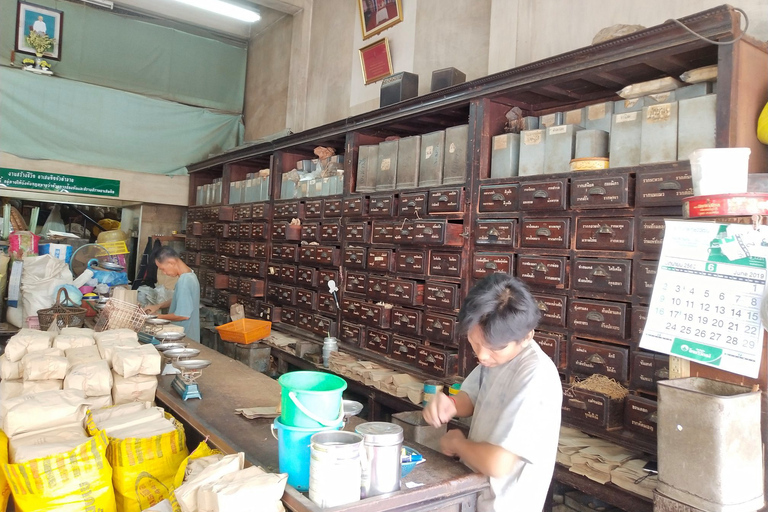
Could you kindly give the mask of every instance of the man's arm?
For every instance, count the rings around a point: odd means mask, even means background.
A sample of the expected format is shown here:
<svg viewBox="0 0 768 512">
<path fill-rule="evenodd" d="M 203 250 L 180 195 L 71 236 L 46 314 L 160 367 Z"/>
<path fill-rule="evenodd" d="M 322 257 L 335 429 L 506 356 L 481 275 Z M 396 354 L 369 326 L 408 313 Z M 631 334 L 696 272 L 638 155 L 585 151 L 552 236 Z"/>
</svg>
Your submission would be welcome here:
<svg viewBox="0 0 768 512">
<path fill-rule="evenodd" d="M 146 307 L 145 310 L 148 313 L 153 314 L 162 309 L 170 307 L 172 300 L 173 299 L 170 299 L 160 304 L 152 305 Z"/>
<path fill-rule="evenodd" d="M 467 417 L 472 415 L 474 411 L 474 405 L 466 392 L 460 391 L 459 393 L 450 397 L 441 392 L 436 393 L 433 398 L 423 410 L 423 417 L 427 423 L 436 428 L 448 422 L 454 417 Z"/>
<path fill-rule="evenodd" d="M 468 440 L 460 430 L 455 429 L 450 431 L 441 438 L 440 442 L 443 453 L 449 456 L 457 456 L 475 471 L 491 477 L 498 478 L 509 475 L 522 460 L 521 458 L 500 446 L 485 442 L 476 442 Z"/>
</svg>

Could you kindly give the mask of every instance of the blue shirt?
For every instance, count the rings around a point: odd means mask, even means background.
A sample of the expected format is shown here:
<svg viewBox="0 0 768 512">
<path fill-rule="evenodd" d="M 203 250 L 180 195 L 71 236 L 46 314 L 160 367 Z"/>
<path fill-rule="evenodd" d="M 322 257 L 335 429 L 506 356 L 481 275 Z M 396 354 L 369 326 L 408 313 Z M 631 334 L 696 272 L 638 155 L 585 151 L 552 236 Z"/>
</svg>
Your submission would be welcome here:
<svg viewBox="0 0 768 512">
<path fill-rule="evenodd" d="M 183 317 L 188 317 L 188 320 L 178 321 L 174 323 L 183 327 L 187 337 L 198 342 L 200 341 L 200 323 L 199 319 L 200 299 L 200 289 L 199 282 L 194 272 L 189 272 L 180 275 L 175 288 L 171 304 L 168 313 Z"/>
</svg>

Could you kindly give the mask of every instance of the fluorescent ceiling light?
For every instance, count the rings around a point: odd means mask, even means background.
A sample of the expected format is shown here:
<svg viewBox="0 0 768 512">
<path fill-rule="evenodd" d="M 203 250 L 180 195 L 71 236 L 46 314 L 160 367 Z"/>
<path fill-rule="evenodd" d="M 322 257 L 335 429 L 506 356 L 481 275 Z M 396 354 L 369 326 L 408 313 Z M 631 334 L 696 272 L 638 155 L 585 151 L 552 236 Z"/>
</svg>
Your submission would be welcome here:
<svg viewBox="0 0 768 512">
<path fill-rule="evenodd" d="M 260 20 L 260 16 L 258 12 L 240 7 L 220 0 L 176 0 L 179 2 L 203 9 L 212 12 L 230 17 L 247 22 L 254 22 Z"/>
<path fill-rule="evenodd" d="M 89 3 L 95 5 L 96 5 L 110 9 L 113 9 L 113 2 L 109 0 L 82 0 L 86 3 Z"/>
</svg>

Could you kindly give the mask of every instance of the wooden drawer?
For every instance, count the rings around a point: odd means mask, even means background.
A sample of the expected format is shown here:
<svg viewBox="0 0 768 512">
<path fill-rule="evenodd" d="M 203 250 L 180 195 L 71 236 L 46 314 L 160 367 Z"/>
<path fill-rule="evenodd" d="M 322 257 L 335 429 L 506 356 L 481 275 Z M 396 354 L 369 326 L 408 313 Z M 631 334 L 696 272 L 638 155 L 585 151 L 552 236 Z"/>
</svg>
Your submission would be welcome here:
<svg viewBox="0 0 768 512">
<path fill-rule="evenodd" d="M 348 271 L 344 286 L 345 292 L 354 293 L 365 295 L 368 289 L 368 275 L 362 272 L 356 272 Z"/>
<path fill-rule="evenodd" d="M 462 257 L 461 253 L 456 253 L 433 250 L 430 252 L 429 269 L 429 275 L 436 276 L 454 277 L 458 278 L 461 277 L 462 269 Z"/>
<path fill-rule="evenodd" d="M 191 222 L 187 221 L 189 222 L 187 230 L 187 236 L 202 236 L 203 232 L 203 226 L 201 222 Z"/>
<path fill-rule="evenodd" d="M 234 293 L 238 293 L 239 291 L 240 276 L 228 276 L 227 286 L 224 288 Z"/>
<path fill-rule="evenodd" d="M 395 201 L 393 193 L 388 195 L 376 196 L 370 196 L 368 207 L 368 215 L 371 217 L 391 217 L 395 215 Z"/>
<path fill-rule="evenodd" d="M 367 325 L 378 328 L 387 328 L 390 326 L 391 316 L 391 309 L 387 309 L 386 306 L 369 303 L 361 303 L 361 309 L 360 320 Z"/>
<path fill-rule="evenodd" d="M 459 246 L 463 245 L 463 239 L 461 235 L 464 227 L 460 224 L 450 223 L 444 220 L 419 220 L 415 221 L 405 220 L 399 227 L 395 229 L 393 238 L 395 244 L 425 244 L 432 245 L 439 244 L 451 246 Z"/>
<path fill-rule="evenodd" d="M 265 262 L 258 260 L 254 260 L 244 259 L 239 261 L 239 269 L 240 273 L 247 276 L 260 277 L 265 277 L 266 273 L 266 266 Z"/>
<path fill-rule="evenodd" d="M 265 242 L 239 242 L 239 254 L 241 257 L 256 258 L 267 258 L 267 246 Z"/>
<path fill-rule="evenodd" d="M 424 297 L 424 285 L 411 280 L 401 279 L 389 279 L 387 283 L 387 296 L 385 300 L 391 303 L 409 305 L 422 305 Z M 371 276 L 370 280 L 374 279 Z"/>
<path fill-rule="evenodd" d="M 654 255 L 660 254 L 662 245 L 665 228 L 665 222 L 663 218 L 658 217 L 639 218 L 638 225 L 636 247 L 636 251 Z"/>
<path fill-rule="evenodd" d="M 297 310 L 297 315 L 296 326 L 310 332 L 313 330 L 315 321 L 312 313 L 307 311 Z"/>
<path fill-rule="evenodd" d="M 277 263 L 271 263 L 266 267 L 267 271 L 267 275 L 270 276 L 271 280 L 277 281 L 281 280 L 280 269 L 281 269 L 281 265 Z"/>
<path fill-rule="evenodd" d="M 241 277 L 239 280 L 238 289 L 238 293 L 247 297 L 263 297 L 265 290 L 265 281 L 263 280 Z"/>
<path fill-rule="evenodd" d="M 516 212 L 519 208 L 518 196 L 519 196 L 518 184 L 508 184 L 504 185 L 481 185 L 479 191 L 479 213 L 485 213 Z"/>
<path fill-rule="evenodd" d="M 200 265 L 206 267 L 211 268 L 215 268 L 216 264 L 217 256 L 211 253 L 200 253 Z"/>
<path fill-rule="evenodd" d="M 203 223 L 201 230 L 201 235 L 204 237 L 216 237 L 217 225 L 216 223 Z"/>
<path fill-rule="evenodd" d="M 336 247 L 319 245 L 315 247 L 314 262 L 319 265 L 334 266 L 340 265 L 341 259 L 341 251 Z"/>
<path fill-rule="evenodd" d="M 665 380 L 669 378 L 669 356 L 665 354 L 661 354 L 648 352 L 634 352 L 632 355 L 632 361 L 630 375 L 630 387 L 634 389 L 657 392 L 657 382 L 660 380 Z"/>
<path fill-rule="evenodd" d="M 291 202 L 274 203 L 274 218 L 284 219 L 301 218 L 303 217 L 302 204 L 297 201 L 289 201 Z"/>
<path fill-rule="evenodd" d="M 239 222 L 253 219 L 253 205 L 249 204 L 244 204 L 235 206 L 234 207 L 233 220 Z"/>
<path fill-rule="evenodd" d="M 344 227 L 344 239 L 346 242 L 359 243 L 367 243 L 370 238 L 370 225 L 366 222 L 348 222 Z"/>
<path fill-rule="evenodd" d="M 398 206 L 398 212 L 399 216 L 412 217 L 424 216 L 426 214 L 427 196 L 427 192 L 423 192 L 419 193 L 404 193 L 400 195 L 400 200 Z"/>
<path fill-rule="evenodd" d="M 368 250 L 367 261 L 367 267 L 369 271 L 389 272 L 394 270 L 394 254 L 392 249 L 383 249 L 371 248 Z"/>
<path fill-rule="evenodd" d="M 657 413 L 658 405 L 656 401 L 636 396 L 630 395 L 626 397 L 624 417 L 624 425 L 625 429 L 640 435 L 655 439 L 657 434 L 657 427 L 658 415 Z"/>
<path fill-rule="evenodd" d="M 633 342 L 638 343 L 640 342 L 647 319 L 649 307 L 636 306 L 632 308 L 631 319 L 631 337 Z"/>
<path fill-rule="evenodd" d="M 583 290 L 597 292 L 629 295 L 632 263 L 630 260 L 612 260 L 581 258 L 576 258 L 573 264 L 572 277 L 572 287 L 577 290 Z"/>
<path fill-rule="evenodd" d="M 212 220 L 218 220 L 228 222 L 234 221 L 234 206 L 223 205 L 218 207 L 218 210 L 215 217 L 208 217 Z"/>
<path fill-rule="evenodd" d="M 519 184 L 519 209 L 525 211 L 559 211 L 566 210 L 567 183 L 567 179 L 554 180 L 537 182 L 527 182 Z"/>
<path fill-rule="evenodd" d="M 564 396 L 562 406 L 562 412 L 563 418 L 589 426 L 607 430 L 614 430 L 621 429 L 623 424 L 624 404 L 625 398 L 613 399 L 602 393 L 584 390 L 572 387 L 564 390 Z"/>
<path fill-rule="evenodd" d="M 227 223 L 216 223 L 215 226 L 215 231 L 214 236 L 219 239 L 224 238 L 237 238 L 237 233 L 234 225 Z"/>
<path fill-rule="evenodd" d="M 216 279 L 215 281 L 216 274 L 213 272 L 204 272 L 206 273 L 202 275 L 202 280 L 205 287 L 215 289 L 215 285 Z"/>
<path fill-rule="evenodd" d="M 332 337 L 337 335 L 337 322 L 330 318 L 320 315 L 313 315 L 313 322 L 311 331 L 315 334 L 324 337 L 331 335 Z"/>
<path fill-rule="evenodd" d="M 223 255 L 217 255 L 214 269 L 224 272 L 229 272 L 229 263 L 230 257 Z"/>
<path fill-rule="evenodd" d="M 341 302 L 342 316 L 344 319 L 356 321 L 362 321 L 364 312 L 363 308 L 364 302 L 356 299 L 344 298 Z"/>
<path fill-rule="evenodd" d="M 341 233 L 342 233 L 340 224 L 333 222 L 325 222 L 319 226 L 319 241 L 325 243 L 335 243 L 341 241 Z"/>
<path fill-rule="evenodd" d="M 476 224 L 475 239 L 475 244 L 482 244 L 508 246 L 516 246 L 516 220 L 478 220 Z"/>
<path fill-rule="evenodd" d="M 281 322 L 281 307 L 266 303 L 260 302 L 257 306 L 257 318 L 263 320 L 277 323 Z"/>
<path fill-rule="evenodd" d="M 343 200 L 343 204 L 342 209 L 344 217 L 358 217 L 363 215 L 363 197 L 355 197 L 353 198 L 348 198 Z"/>
<path fill-rule="evenodd" d="M 618 174 L 607 177 L 585 178 L 572 178 L 571 183 L 571 208 L 578 209 L 603 208 L 623 208 L 632 206 L 634 197 L 632 188 L 633 182 L 628 174 Z"/>
<path fill-rule="evenodd" d="M 291 308 L 281 307 L 281 323 L 295 326 L 297 323 L 297 309 Z"/>
<path fill-rule="evenodd" d="M 291 283 L 296 283 L 297 277 L 297 266 L 288 264 L 284 264 L 280 266 L 279 275 L 280 280 L 284 282 Z"/>
<path fill-rule="evenodd" d="M 305 201 L 304 206 L 304 217 L 307 219 L 315 219 L 322 218 L 324 210 L 323 199 L 317 199 L 315 200 L 309 200 Z"/>
<path fill-rule="evenodd" d="M 197 267 L 200 265 L 201 253 L 197 252 L 188 252 L 188 251 L 181 254 L 182 261 L 184 261 L 188 266 L 193 267 Z"/>
<path fill-rule="evenodd" d="M 320 224 L 317 222 L 306 222 L 301 225 L 301 241 L 312 242 L 316 242 L 320 240 L 319 238 Z"/>
<path fill-rule="evenodd" d="M 332 269 L 318 269 L 317 272 L 318 280 L 318 286 L 327 288 L 329 281 L 333 280 L 338 287 L 340 283 L 339 272 L 340 271 Z"/>
<path fill-rule="evenodd" d="M 230 257 L 228 263 L 228 270 L 229 272 L 234 274 L 238 274 L 242 272 L 240 268 L 241 260 L 234 258 Z"/>
<path fill-rule="evenodd" d="M 240 256 L 240 242 L 234 241 L 223 241 L 223 240 L 218 243 L 218 252 L 225 255 L 234 256 Z M 205 245 L 206 239 L 203 240 L 204 246 L 203 250 L 205 250 Z"/>
<path fill-rule="evenodd" d="M 634 295 L 647 299 L 650 299 L 652 293 L 659 262 L 655 261 L 646 261 L 644 260 L 636 262 L 634 272 L 633 283 L 634 281 Z"/>
<path fill-rule="evenodd" d="M 200 251 L 202 247 L 202 239 L 198 238 L 190 237 L 185 238 L 185 249 L 189 251 Z"/>
<path fill-rule="evenodd" d="M 385 221 L 372 221 L 371 237 L 372 243 L 383 244 L 392 244 L 394 240 L 395 226 L 393 223 Z"/>
<path fill-rule="evenodd" d="M 298 241 L 301 237 L 301 226 L 297 225 L 292 225 L 285 221 L 275 221 L 272 226 L 271 231 L 271 236 L 272 240 L 289 240 Z"/>
<path fill-rule="evenodd" d="M 569 247 L 570 239 L 570 219 L 526 219 L 521 222 L 521 229 L 520 245 L 521 247 L 565 249 Z"/>
<path fill-rule="evenodd" d="M 263 221 L 256 221 L 251 223 L 251 238 L 258 240 L 266 240 L 268 231 L 267 226 L 267 222 Z"/>
<path fill-rule="evenodd" d="M 214 238 L 202 238 L 200 241 L 200 250 L 206 252 L 217 252 L 218 246 L 218 241 Z M 230 247 L 232 246 L 236 247 L 238 242 L 232 241 L 228 241 L 226 242 L 222 241 L 222 245 L 225 245 Z"/>
<path fill-rule="evenodd" d="M 627 348 L 618 347 L 610 345 L 572 339 L 570 343 L 570 352 L 568 357 L 569 367 L 573 373 L 585 375 L 601 374 L 623 383 L 628 381 L 629 352 Z"/>
<path fill-rule="evenodd" d="M 512 275 L 514 272 L 513 254 L 485 253 L 475 253 L 472 260 L 472 277 L 475 279 L 482 279 L 487 276 L 494 273 L 502 273 Z"/>
<path fill-rule="evenodd" d="M 434 342 L 440 344 L 454 346 L 458 346 L 457 325 L 457 320 L 455 317 L 425 312 L 424 316 L 423 331 L 424 335 L 430 343 Z"/>
<path fill-rule="evenodd" d="M 407 335 L 413 335 L 418 336 L 422 330 L 422 311 L 398 307 L 394 307 L 392 310 L 392 324 L 391 329 L 396 332 Z"/>
<path fill-rule="evenodd" d="M 569 328 L 575 332 L 589 334 L 603 338 L 624 340 L 627 334 L 627 304 L 623 303 L 603 301 L 596 301 L 581 299 L 572 299 L 570 302 L 568 322 Z"/>
<path fill-rule="evenodd" d="M 252 204 L 252 219 L 266 219 L 269 215 L 270 209 L 270 205 L 266 203 L 261 203 L 257 204 Z"/>
<path fill-rule="evenodd" d="M 423 346 L 419 346 L 417 353 L 417 367 L 425 373 L 441 377 L 446 377 L 458 374 L 458 355 L 454 352 Z"/>
<path fill-rule="evenodd" d="M 314 288 L 318 286 L 317 277 L 317 272 L 314 268 L 308 267 L 300 266 L 297 268 L 296 281 L 299 286 Z"/>
<path fill-rule="evenodd" d="M 458 309 L 458 304 L 459 294 L 458 285 L 454 284 L 442 283 L 432 281 L 426 283 L 424 295 L 424 305 L 431 306 L 451 310 Z"/>
<path fill-rule="evenodd" d="M 547 257 L 528 255 L 517 255 L 516 274 L 519 279 L 533 286 L 538 286 L 553 287 L 559 289 L 563 289 L 567 287 L 568 274 L 567 269 L 567 258 L 563 257 Z"/>
<path fill-rule="evenodd" d="M 244 222 L 237 225 L 236 226 L 237 233 L 237 237 L 243 239 L 251 239 L 253 236 L 253 223 L 249 222 Z"/>
<path fill-rule="evenodd" d="M 396 271 L 401 273 L 424 274 L 426 267 L 426 251 L 416 250 L 399 250 L 396 255 Z"/>
<path fill-rule="evenodd" d="M 418 350 L 420 343 L 416 340 L 397 335 L 393 335 L 392 340 L 392 344 L 391 357 L 396 360 L 409 364 L 413 366 L 417 366 Z"/>
<path fill-rule="evenodd" d="M 388 278 L 377 276 L 369 276 L 366 293 L 368 299 L 375 302 L 382 301 L 389 301 L 388 294 Z"/>
<path fill-rule="evenodd" d="M 328 292 L 320 291 L 317 295 L 317 307 L 318 311 L 326 313 L 335 315 L 338 311 L 337 306 L 332 294 Z"/>
<path fill-rule="evenodd" d="M 244 313 L 247 318 L 259 318 L 259 307 L 261 303 L 258 299 L 240 296 L 238 302 L 242 304 Z"/>
<path fill-rule="evenodd" d="M 313 310 L 317 309 L 317 292 L 310 290 L 300 288 L 296 290 L 296 300 L 295 304 L 297 307 L 306 309 Z"/>
<path fill-rule="evenodd" d="M 324 203 L 324 218 L 336 218 L 342 216 L 343 206 L 343 201 L 340 199 L 326 199 Z"/>
<path fill-rule="evenodd" d="M 297 245 L 287 244 L 272 244 L 271 257 L 273 260 L 277 260 L 287 262 L 296 262 L 298 258 L 299 247 Z"/>
<path fill-rule="evenodd" d="M 347 322 L 342 321 L 340 329 L 339 340 L 340 342 L 363 348 L 364 347 L 365 333 L 366 335 L 365 327 Z"/>
<path fill-rule="evenodd" d="M 392 335 L 390 333 L 373 329 L 368 329 L 366 339 L 366 343 L 365 347 L 370 350 L 383 354 L 389 354 L 391 350 Z"/>
<path fill-rule="evenodd" d="M 295 299 L 296 291 L 295 287 L 274 284 L 270 284 L 267 286 L 266 299 L 277 304 L 288 305 L 290 306 L 295 305 Z"/>
<path fill-rule="evenodd" d="M 564 340 L 562 334 L 545 332 L 536 330 L 534 334 L 534 340 L 538 343 L 542 350 L 555 364 L 558 369 L 565 369 L 567 366 L 567 344 Z"/>
<path fill-rule="evenodd" d="M 559 295 L 555 295 L 532 293 L 533 296 L 541 313 L 541 319 L 540 323 L 545 326 L 562 327 L 566 327 L 566 313 L 567 297 Z"/>
<path fill-rule="evenodd" d="M 316 261 L 316 250 L 317 246 L 312 246 L 306 245 L 298 248 L 298 261 L 303 264 L 314 264 Z"/>
<path fill-rule="evenodd" d="M 579 217 L 576 222 L 576 240 L 575 244 L 577 250 L 591 250 L 632 251 L 634 243 L 634 218 L 589 218 Z"/>
<path fill-rule="evenodd" d="M 456 188 L 430 191 L 428 198 L 428 214 L 454 213 L 459 213 L 464 211 L 464 189 L 460 187 Z"/>
<path fill-rule="evenodd" d="M 344 266 L 351 269 L 365 269 L 367 262 L 367 249 L 363 247 L 345 247 L 343 251 L 342 261 Z"/>
<path fill-rule="evenodd" d="M 635 205 L 639 207 L 654 206 L 676 206 L 682 204 L 682 199 L 693 195 L 692 176 L 689 168 L 669 171 L 653 172 L 638 172 L 637 177 Z"/>
</svg>

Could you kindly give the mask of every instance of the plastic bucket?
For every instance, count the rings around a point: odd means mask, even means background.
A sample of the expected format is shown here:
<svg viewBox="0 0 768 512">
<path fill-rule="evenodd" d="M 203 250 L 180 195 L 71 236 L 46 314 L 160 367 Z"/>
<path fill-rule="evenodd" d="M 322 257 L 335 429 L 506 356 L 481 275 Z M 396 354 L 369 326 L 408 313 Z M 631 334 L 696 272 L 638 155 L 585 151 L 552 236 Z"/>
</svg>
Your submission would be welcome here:
<svg viewBox="0 0 768 512">
<path fill-rule="evenodd" d="M 279 469 L 281 473 L 288 473 L 287 483 L 303 493 L 309 490 L 310 468 L 310 446 L 312 436 L 319 432 L 341 429 L 342 421 L 333 427 L 305 428 L 288 426 L 281 422 L 280 418 L 275 418 L 272 428 L 272 434 L 278 441 L 278 449 Z"/>
<path fill-rule="evenodd" d="M 360 457 L 363 440 L 362 436 L 353 432 L 337 431 L 315 433 L 311 438 L 311 447 L 309 497 L 316 504 L 324 508 L 333 507 L 359 501 L 361 496 L 361 487 L 362 469 Z"/>
<path fill-rule="evenodd" d="M 283 425 L 308 428 L 316 428 L 335 426 L 343 420 L 342 392 L 347 386 L 346 382 L 338 376 L 320 372 L 298 371 L 284 374 L 277 380 L 282 387 L 281 400 L 281 421 Z"/>
<path fill-rule="evenodd" d="M 694 195 L 698 196 L 703 195 L 734 194 L 746 193 L 748 188 L 748 171 L 749 157 L 751 152 L 750 148 L 713 148 L 711 149 L 699 149 L 691 153 L 689 157 L 690 161 Z"/>
</svg>

